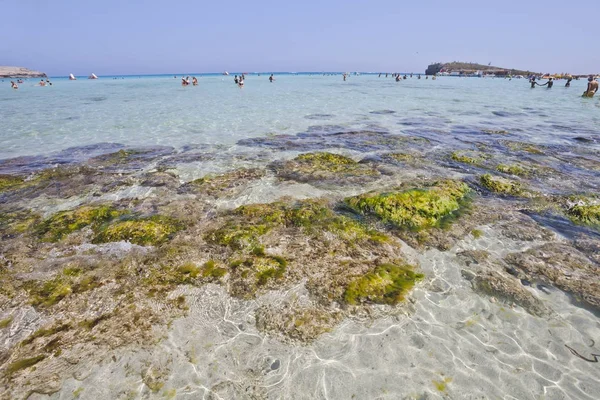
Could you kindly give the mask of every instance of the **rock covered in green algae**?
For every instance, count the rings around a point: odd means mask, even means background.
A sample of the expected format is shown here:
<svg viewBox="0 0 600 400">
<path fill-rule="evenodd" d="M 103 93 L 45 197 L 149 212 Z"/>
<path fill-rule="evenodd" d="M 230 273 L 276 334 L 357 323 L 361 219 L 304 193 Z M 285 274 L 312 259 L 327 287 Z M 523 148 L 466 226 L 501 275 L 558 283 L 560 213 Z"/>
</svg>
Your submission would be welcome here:
<svg viewBox="0 0 600 400">
<path fill-rule="evenodd" d="M 93 240 L 94 243 L 103 243 L 125 241 L 142 246 L 153 245 L 159 245 L 165 242 L 175 233 L 185 228 L 180 221 L 172 218 L 160 215 L 156 215 L 150 217 L 120 221 L 112 223 L 101 228 Z"/>
<path fill-rule="evenodd" d="M 503 164 L 499 164 L 496 168 L 497 171 L 508 174 L 513 175 L 521 176 L 525 176 L 529 174 L 527 170 L 522 166 L 519 164 L 513 164 L 509 165 Z"/>
<path fill-rule="evenodd" d="M 195 193 L 205 193 L 214 196 L 226 191 L 230 190 L 254 180 L 257 180 L 265 176 L 266 173 L 264 169 L 254 168 L 243 168 L 215 176 L 209 175 L 190 182 L 182 186 L 179 190 L 180 193 L 186 193 L 190 192 Z"/>
<path fill-rule="evenodd" d="M 522 188 L 520 183 L 501 177 L 493 176 L 489 174 L 485 174 L 480 177 L 480 181 L 481 185 L 492 192 L 502 194 L 514 196 L 519 196 L 524 194 L 523 188 Z"/>
<path fill-rule="evenodd" d="M 42 222 L 37 229 L 38 234 L 45 240 L 55 242 L 61 239 L 69 234 L 88 226 L 96 228 L 105 223 L 127 213 L 126 211 L 119 210 L 109 205 L 100 205 L 96 206 L 84 206 L 71 210 L 59 212 Z"/>
<path fill-rule="evenodd" d="M 539 145 L 535 145 L 530 143 L 516 141 L 506 140 L 501 140 L 498 142 L 505 146 L 512 151 L 521 151 L 526 152 L 531 154 L 542 155 L 544 154 L 544 147 Z"/>
<path fill-rule="evenodd" d="M 415 283 L 423 278 L 423 274 L 415 273 L 411 266 L 404 265 L 400 266 L 391 264 L 385 264 L 376 267 L 374 271 L 370 272 L 359 278 L 351 282 L 344 294 L 344 300 L 347 304 L 354 305 L 360 303 L 373 303 L 394 305 L 403 300 L 407 292 L 411 290 Z"/>
<path fill-rule="evenodd" d="M 570 206 L 566 211 L 568 216 L 573 220 L 577 222 L 589 225 L 596 226 L 600 226 L 600 201 L 596 200 L 592 200 L 588 199 L 587 201 L 580 201 Z"/>
<path fill-rule="evenodd" d="M 373 230 L 346 216 L 337 214 L 326 206 L 327 202 L 320 200 L 306 200 L 291 204 L 280 202 L 265 204 L 257 204 L 242 206 L 232 212 L 233 218 L 222 227 L 207 234 L 206 238 L 211 242 L 231 247 L 235 249 L 253 248 L 259 244 L 259 237 L 266 234 L 275 227 L 297 227 L 302 228 L 308 233 L 320 231 L 328 231 L 348 240 L 361 240 L 386 241 L 385 235 Z M 239 221 L 239 217 L 244 217 L 243 221 Z"/>
<path fill-rule="evenodd" d="M 361 182 L 375 178 L 381 174 L 378 171 L 369 165 L 359 163 L 347 157 L 333 153 L 323 152 L 317 152 L 315 153 L 307 153 L 299 155 L 295 159 L 284 162 L 276 162 L 271 165 L 278 177 L 302 182 L 329 181 L 334 180 L 338 181 Z"/>
<path fill-rule="evenodd" d="M 456 151 L 451 154 L 451 159 L 458 162 L 466 164 L 472 164 L 477 165 L 482 163 L 490 157 L 484 153 L 471 151 Z"/>
<path fill-rule="evenodd" d="M 7 191 L 20 186 L 25 181 L 21 178 L 16 176 L 10 175 L 0 175 L 0 193 Z"/>
<path fill-rule="evenodd" d="M 369 193 L 345 199 L 345 203 L 352 209 L 364 215 L 371 215 L 399 227 L 413 229 L 421 229 L 436 226 L 461 207 L 461 203 L 466 197 L 471 189 L 463 182 L 449 180 L 436 183 L 430 187 L 383 193 Z"/>
</svg>

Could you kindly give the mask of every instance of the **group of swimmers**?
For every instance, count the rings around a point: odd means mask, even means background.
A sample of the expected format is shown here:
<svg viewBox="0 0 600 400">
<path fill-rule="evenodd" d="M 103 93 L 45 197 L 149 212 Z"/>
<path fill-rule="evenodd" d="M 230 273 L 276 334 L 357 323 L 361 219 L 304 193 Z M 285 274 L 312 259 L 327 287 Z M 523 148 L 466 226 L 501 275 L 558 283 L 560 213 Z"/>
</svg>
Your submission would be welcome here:
<svg viewBox="0 0 600 400">
<path fill-rule="evenodd" d="M 588 78 L 588 85 L 586 90 L 581 97 L 593 97 L 598 90 L 599 86 L 598 82 L 593 75 Z M 549 89 L 553 87 L 554 81 L 552 77 L 549 77 L 547 82 L 543 84 L 538 83 L 535 76 L 530 79 L 531 88 L 535 88 L 535 86 L 545 86 Z M 570 87 L 571 83 L 573 79 L 572 77 L 568 77 L 566 82 L 565 87 Z"/>
<path fill-rule="evenodd" d="M 234 77 L 234 81 L 236 85 L 238 85 L 239 88 L 244 88 L 245 74 L 241 74 L 240 76 L 236 75 Z M 270 83 L 273 83 L 275 80 L 274 76 L 272 73 L 269 78 Z"/>
<path fill-rule="evenodd" d="M 189 86 L 190 82 L 190 78 L 188 75 L 186 78 L 182 78 L 182 86 Z M 198 81 L 196 77 L 192 77 L 192 85 L 194 86 L 198 86 Z"/>
<path fill-rule="evenodd" d="M 52 82 L 48 79 L 47 78 L 45 82 L 44 79 L 41 79 L 37 86 L 52 86 Z M 24 81 L 22 79 L 18 79 L 17 82 L 11 81 L 11 87 L 16 90 L 19 88 L 18 85 L 18 84 L 22 84 Z"/>
</svg>

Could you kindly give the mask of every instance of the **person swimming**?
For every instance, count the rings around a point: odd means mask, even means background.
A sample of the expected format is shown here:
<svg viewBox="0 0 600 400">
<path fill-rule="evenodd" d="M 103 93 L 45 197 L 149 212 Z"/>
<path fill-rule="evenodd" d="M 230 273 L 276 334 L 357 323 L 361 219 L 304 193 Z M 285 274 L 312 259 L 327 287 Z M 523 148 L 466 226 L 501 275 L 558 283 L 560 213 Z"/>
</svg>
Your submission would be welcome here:
<svg viewBox="0 0 600 400">
<path fill-rule="evenodd" d="M 40 82 L 39 81 L 39 86 L 46 86 L 46 84 L 42 78 Z"/>
<path fill-rule="evenodd" d="M 18 89 L 18 85 L 13 81 L 11 81 L 11 87 L 14 89 Z"/>
<path fill-rule="evenodd" d="M 588 83 L 587 90 L 583 93 L 583 97 L 593 97 L 598 90 L 599 86 L 597 80 L 592 76 L 591 75 L 588 79 Z"/>
<path fill-rule="evenodd" d="M 272 83 L 275 79 L 272 73 L 269 78 L 269 81 Z"/>
<path fill-rule="evenodd" d="M 198 81 L 196 77 L 192 77 L 192 80 L 193 86 L 197 86 L 198 85 Z"/>
</svg>

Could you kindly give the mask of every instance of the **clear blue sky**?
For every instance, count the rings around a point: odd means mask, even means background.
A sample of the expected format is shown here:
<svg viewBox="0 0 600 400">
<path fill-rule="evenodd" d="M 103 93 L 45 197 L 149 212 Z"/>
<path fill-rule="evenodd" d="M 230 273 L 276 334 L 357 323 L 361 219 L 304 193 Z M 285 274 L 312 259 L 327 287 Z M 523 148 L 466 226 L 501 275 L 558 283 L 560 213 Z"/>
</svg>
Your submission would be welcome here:
<svg viewBox="0 0 600 400">
<path fill-rule="evenodd" d="M 235 0 L 230 2 L 181 0 L 176 2 L 152 0 L 0 0 L 0 65 L 15 65 L 41 70 L 51 75 L 124 74 L 241 71 L 423 71 L 429 63 L 436 61 L 467 61 L 546 72 L 566 72 L 577 73 L 600 72 L 600 52 L 598 40 L 600 3 L 596 0 L 570 1 L 511 0 L 493 1 L 417 1 L 411 4 L 400 1 L 305 0 L 301 1 Z"/>
</svg>

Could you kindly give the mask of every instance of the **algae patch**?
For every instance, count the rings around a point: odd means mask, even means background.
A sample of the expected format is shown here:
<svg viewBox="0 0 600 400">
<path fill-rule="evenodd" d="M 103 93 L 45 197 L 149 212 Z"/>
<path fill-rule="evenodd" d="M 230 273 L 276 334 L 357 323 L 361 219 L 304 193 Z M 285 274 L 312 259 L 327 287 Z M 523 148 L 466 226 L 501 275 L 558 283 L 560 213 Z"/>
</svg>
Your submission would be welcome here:
<svg viewBox="0 0 600 400">
<path fill-rule="evenodd" d="M 159 245 L 170 239 L 172 235 L 185 228 L 179 220 L 160 215 L 156 215 L 151 217 L 136 219 L 122 221 L 110 224 L 102 228 L 98 234 L 93 238 L 93 243 L 103 243 L 125 241 L 142 246 L 153 245 Z"/>
<path fill-rule="evenodd" d="M 345 199 L 345 202 L 351 209 L 364 215 L 373 215 L 385 222 L 393 224 L 399 227 L 414 229 L 421 229 L 439 225 L 442 221 L 460 208 L 470 190 L 466 184 L 458 181 L 444 181 L 427 188 L 412 189 L 404 191 L 384 193 L 369 193 Z"/>
<path fill-rule="evenodd" d="M 423 278 L 423 275 L 413 271 L 412 267 L 405 265 L 401 266 L 390 264 L 384 264 L 375 268 L 375 270 L 351 282 L 344 294 L 344 299 L 347 304 L 354 305 L 360 303 L 373 303 L 394 305 L 402 301 L 407 293 L 413 287 L 415 283 Z"/>
<path fill-rule="evenodd" d="M 120 211 L 111 206 L 105 205 L 100 206 L 85 206 L 72 210 L 60 212 L 43 221 L 37 229 L 37 233 L 45 240 L 53 242 L 58 241 L 69 234 L 88 226 L 95 228 L 106 222 L 107 222 L 127 213 L 126 211 Z"/>
<path fill-rule="evenodd" d="M 507 195 L 518 196 L 523 194 L 523 190 L 520 183 L 505 178 L 489 175 L 491 174 L 485 174 L 480 177 L 480 182 L 482 186 L 491 191 L 495 193 L 503 194 Z"/>
</svg>

